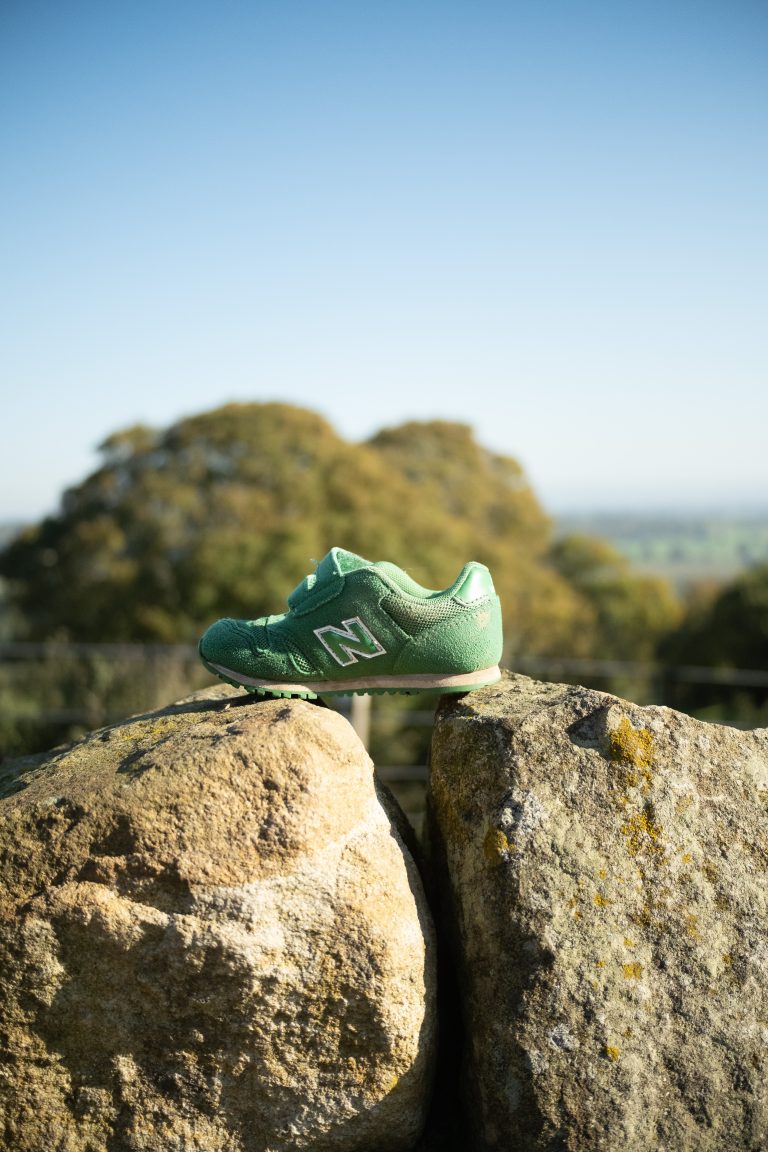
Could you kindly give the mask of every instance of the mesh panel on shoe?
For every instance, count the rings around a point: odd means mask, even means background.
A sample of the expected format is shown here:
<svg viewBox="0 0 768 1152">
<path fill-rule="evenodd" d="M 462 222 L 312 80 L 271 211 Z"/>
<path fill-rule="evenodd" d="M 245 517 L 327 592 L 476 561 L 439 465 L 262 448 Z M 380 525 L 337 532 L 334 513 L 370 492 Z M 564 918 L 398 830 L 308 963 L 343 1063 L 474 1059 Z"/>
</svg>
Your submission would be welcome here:
<svg viewBox="0 0 768 1152">
<path fill-rule="evenodd" d="M 301 650 L 292 637 L 288 628 L 284 626 L 285 615 L 270 617 L 270 625 L 268 629 L 269 637 L 266 646 L 269 650 L 273 659 L 280 660 L 284 667 L 281 675 L 289 676 L 293 670 L 304 675 L 310 675 L 314 670 Z"/>
<path fill-rule="evenodd" d="M 238 621 L 238 628 L 242 635 L 244 641 L 251 650 L 260 650 L 268 646 L 268 637 L 267 630 L 264 620 L 267 618 L 260 618 L 254 621 L 242 622 Z"/>
<path fill-rule="evenodd" d="M 422 629 L 441 622 L 460 614 L 462 610 L 448 598 L 425 599 L 414 602 L 393 595 L 382 598 L 381 605 L 398 625 L 411 635 Z"/>
<path fill-rule="evenodd" d="M 303 653 L 293 643 L 283 640 L 281 643 L 286 653 L 290 655 L 298 671 L 305 675 L 310 675 L 313 670 Z"/>
</svg>

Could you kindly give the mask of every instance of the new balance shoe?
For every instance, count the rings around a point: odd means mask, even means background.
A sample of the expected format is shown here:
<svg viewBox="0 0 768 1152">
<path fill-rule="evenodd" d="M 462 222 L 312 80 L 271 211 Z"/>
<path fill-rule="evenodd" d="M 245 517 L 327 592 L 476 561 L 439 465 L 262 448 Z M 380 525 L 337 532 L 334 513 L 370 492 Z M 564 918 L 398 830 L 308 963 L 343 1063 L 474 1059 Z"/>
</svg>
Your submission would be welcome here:
<svg viewBox="0 0 768 1152">
<path fill-rule="evenodd" d="M 425 589 L 394 564 L 385 561 L 373 563 L 340 548 L 333 548 L 288 597 L 288 612 L 255 620 L 221 619 L 207 629 L 199 644 L 200 659 L 211 672 L 231 684 L 274 696 L 312 698 L 319 694 L 402 692 L 466 692 L 498 681 L 502 644 L 501 609 L 488 568 L 474 561 L 465 565 L 452 585 L 441 591 Z"/>
</svg>

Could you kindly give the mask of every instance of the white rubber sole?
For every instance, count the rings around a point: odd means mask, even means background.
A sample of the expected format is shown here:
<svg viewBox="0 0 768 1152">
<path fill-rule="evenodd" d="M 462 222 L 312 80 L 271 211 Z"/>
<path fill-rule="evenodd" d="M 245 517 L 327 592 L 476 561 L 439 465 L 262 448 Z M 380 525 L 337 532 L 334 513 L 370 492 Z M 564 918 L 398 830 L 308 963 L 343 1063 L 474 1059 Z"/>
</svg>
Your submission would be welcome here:
<svg viewBox="0 0 768 1152">
<path fill-rule="evenodd" d="M 417 674 L 413 675 L 369 677 L 352 680 L 324 680 L 295 682 L 283 682 L 249 677 L 220 665 L 206 661 L 208 667 L 228 682 L 244 686 L 252 690 L 273 694 L 304 696 L 311 695 L 389 692 L 456 692 L 469 691 L 497 682 L 502 676 L 498 665 L 468 673 L 456 674 Z"/>
</svg>

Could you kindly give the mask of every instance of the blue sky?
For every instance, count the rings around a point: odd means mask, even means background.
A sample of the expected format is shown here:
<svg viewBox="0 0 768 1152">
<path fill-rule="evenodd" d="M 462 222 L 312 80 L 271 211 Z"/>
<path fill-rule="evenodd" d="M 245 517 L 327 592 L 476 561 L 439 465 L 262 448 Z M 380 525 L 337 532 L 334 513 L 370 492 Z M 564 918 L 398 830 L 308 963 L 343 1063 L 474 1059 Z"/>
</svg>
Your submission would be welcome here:
<svg viewBox="0 0 768 1152">
<path fill-rule="evenodd" d="M 34 517 L 55 508 L 61 491 L 95 467 L 97 444 L 113 430 L 138 422 L 160 425 L 233 399 L 281 399 L 319 410 L 353 440 L 405 419 L 443 417 L 469 422 L 486 445 L 520 458 L 546 508 L 768 507 L 768 5 L 760 2 L 403 2 L 101 3 L 7 0 L 0 7 L 0 381 L 4 430 L 0 472 L 0 518 Z"/>
</svg>

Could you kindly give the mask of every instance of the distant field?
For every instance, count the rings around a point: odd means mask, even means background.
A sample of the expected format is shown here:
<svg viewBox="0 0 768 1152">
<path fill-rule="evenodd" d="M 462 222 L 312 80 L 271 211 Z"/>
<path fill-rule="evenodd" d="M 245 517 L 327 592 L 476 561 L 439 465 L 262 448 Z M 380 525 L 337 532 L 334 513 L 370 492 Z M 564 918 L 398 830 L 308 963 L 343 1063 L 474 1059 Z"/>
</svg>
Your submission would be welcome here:
<svg viewBox="0 0 768 1152">
<path fill-rule="evenodd" d="M 768 562 L 768 514 L 744 516 L 667 515 L 600 513 L 561 516 L 556 519 L 557 534 L 582 533 L 607 539 L 639 570 L 660 574 L 682 587 L 703 580 L 727 580 L 746 567 Z"/>
</svg>

